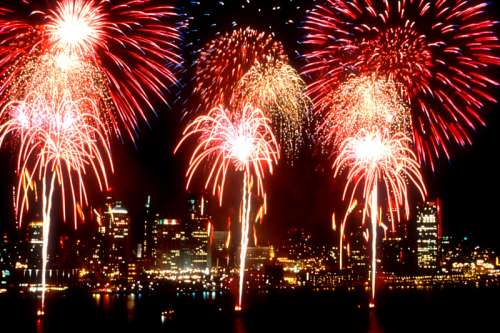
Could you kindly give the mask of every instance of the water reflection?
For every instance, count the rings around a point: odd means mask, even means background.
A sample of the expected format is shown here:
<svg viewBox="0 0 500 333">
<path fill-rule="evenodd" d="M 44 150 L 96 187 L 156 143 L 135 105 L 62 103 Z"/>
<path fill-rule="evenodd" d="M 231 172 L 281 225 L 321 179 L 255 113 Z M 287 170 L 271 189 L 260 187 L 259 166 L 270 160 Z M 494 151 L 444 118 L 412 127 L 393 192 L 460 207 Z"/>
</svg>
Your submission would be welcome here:
<svg viewBox="0 0 500 333">
<path fill-rule="evenodd" d="M 120 295 L 116 295 L 104 293 L 104 294 L 96 293 L 92 295 L 96 306 L 97 311 L 108 315 L 117 309 L 124 309 L 126 313 L 128 322 L 131 322 L 135 320 L 137 300 L 141 298 L 136 295 L 132 293 L 126 296 Z"/>
<path fill-rule="evenodd" d="M 129 322 L 133 321 L 135 317 L 136 299 L 136 298 L 135 294 L 129 294 L 127 298 L 126 309 L 127 307 L 127 317 Z"/>
<path fill-rule="evenodd" d="M 38 318 L 36 321 L 36 332 L 38 333 L 42 333 L 44 332 L 43 325 L 43 320 L 42 318 Z"/>
<path fill-rule="evenodd" d="M 111 309 L 111 296 L 108 294 L 104 294 L 102 298 L 102 303 L 103 309 L 105 312 L 109 312 Z"/>
<path fill-rule="evenodd" d="M 247 333 L 246 327 L 244 322 L 244 318 L 243 318 L 240 316 L 236 316 L 235 320 L 234 318 L 233 332 L 236 333 Z"/>
<path fill-rule="evenodd" d="M 382 328 L 379 324 L 377 315 L 376 311 L 372 310 L 373 311 L 369 311 L 369 320 L 368 333 L 383 333 L 384 331 Z"/>
</svg>

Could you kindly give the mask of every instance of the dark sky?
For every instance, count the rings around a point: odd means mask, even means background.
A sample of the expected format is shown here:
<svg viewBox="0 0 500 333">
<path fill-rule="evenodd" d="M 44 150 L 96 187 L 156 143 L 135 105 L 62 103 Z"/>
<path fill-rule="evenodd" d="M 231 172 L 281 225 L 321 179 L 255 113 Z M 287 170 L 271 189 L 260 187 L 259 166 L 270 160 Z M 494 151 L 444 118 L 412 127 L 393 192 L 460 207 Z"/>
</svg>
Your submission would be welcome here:
<svg viewBox="0 0 500 333">
<path fill-rule="evenodd" d="M 444 205 L 444 228 L 449 234 L 460 236 L 465 234 L 475 237 L 479 243 L 500 249 L 500 220 L 496 205 L 500 200 L 500 167 L 497 156 L 500 142 L 500 119 L 498 106 L 492 106 L 488 118 L 488 127 L 477 131 L 474 146 L 456 151 L 451 161 L 441 161 L 435 173 L 426 170 L 426 181 L 430 190 L 430 197 L 441 197 Z M 158 117 L 151 117 L 150 126 L 143 126 L 135 146 L 129 142 L 113 144 L 113 151 L 116 171 L 112 178 L 113 191 L 116 197 L 122 198 L 136 217 L 148 193 L 153 194 L 153 202 L 167 216 L 180 216 L 186 194 L 184 190 L 187 149 L 176 156 L 172 154 L 174 146 L 191 114 L 185 115 L 185 106 L 182 102 L 187 94 L 178 91 L 189 89 L 190 70 L 187 68 L 178 88 L 172 90 L 180 95 L 171 107 L 157 106 Z M 269 213 L 261 229 L 263 237 L 274 241 L 283 237 L 290 226 L 302 226 L 310 230 L 319 238 L 327 239 L 332 234 L 330 220 L 333 207 L 343 212 L 339 205 L 339 183 L 333 181 L 326 162 L 306 148 L 293 166 L 281 163 L 274 175 L 268 178 Z M 300 50 L 301 46 L 298 41 L 302 38 L 299 21 L 304 18 L 306 9 L 311 7 L 312 1 L 276 1 L 270 0 L 254 1 L 238 0 L 214 1 L 200 0 L 201 4 L 186 1 L 183 10 L 189 12 L 191 31 L 184 34 L 185 52 L 188 63 L 197 49 L 218 32 L 224 32 L 235 26 L 250 26 L 274 32 L 276 38 L 282 41 L 294 65 L 300 66 L 301 62 L 296 50 Z M 1 153 L 0 178 L 1 203 L 0 228 L 6 228 L 5 224 L 13 223 L 10 219 L 13 172 L 12 153 L 4 149 Z M 239 199 L 237 185 L 230 182 L 226 197 L 227 201 L 225 208 L 211 207 L 221 226 L 223 217 L 231 213 Z M 240 4 L 245 4 L 246 8 L 242 9 Z"/>
</svg>

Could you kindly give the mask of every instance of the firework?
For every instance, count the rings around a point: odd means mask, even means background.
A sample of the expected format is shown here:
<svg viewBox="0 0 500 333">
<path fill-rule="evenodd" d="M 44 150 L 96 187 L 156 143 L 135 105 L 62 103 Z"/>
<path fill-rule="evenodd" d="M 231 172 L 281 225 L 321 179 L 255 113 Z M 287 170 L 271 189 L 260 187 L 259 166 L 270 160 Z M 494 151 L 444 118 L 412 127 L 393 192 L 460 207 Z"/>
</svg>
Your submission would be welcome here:
<svg viewBox="0 0 500 333">
<path fill-rule="evenodd" d="M 280 145 L 286 156 L 293 156 L 302 143 L 302 132 L 303 124 L 310 106 L 310 102 L 306 94 L 306 86 L 304 81 L 300 77 L 296 70 L 289 65 L 281 62 L 275 62 L 266 64 L 256 63 L 248 72 L 244 74 L 235 87 L 231 100 L 231 105 L 237 105 L 242 106 L 246 104 L 251 104 L 265 111 L 268 116 L 272 121 L 274 131 L 279 139 Z"/>
<path fill-rule="evenodd" d="M 48 96 L 52 95 L 54 91 L 65 92 L 67 99 L 76 100 L 92 100 L 92 103 L 86 103 L 85 106 L 91 106 L 84 111 L 94 113 L 96 117 L 100 118 L 102 122 L 110 133 L 117 134 L 116 130 L 118 126 L 111 112 L 107 112 L 113 110 L 113 102 L 106 88 L 106 79 L 100 70 L 91 63 L 86 61 L 79 61 L 62 63 L 63 60 L 60 55 L 53 55 L 50 53 L 35 57 L 30 57 L 26 62 L 23 68 L 15 79 L 9 93 L 9 100 L 14 101 L 24 100 L 26 95 L 33 94 L 40 96 Z"/>
<path fill-rule="evenodd" d="M 308 88 L 317 110 L 328 106 L 331 92 L 351 73 L 374 73 L 378 77 L 392 80 L 402 85 L 405 98 L 411 107 L 415 142 L 419 158 L 434 167 L 435 160 L 443 154 L 450 158 L 450 144 L 466 145 L 471 143 L 471 133 L 479 125 L 484 125 L 483 108 L 488 102 L 495 102 L 492 89 L 498 85 L 491 68 L 500 64 L 500 58 L 496 53 L 499 45 L 495 30 L 496 21 L 487 18 L 488 4 L 481 0 L 464 1 L 458 0 L 429 1 L 425 0 L 403 0 L 399 1 L 375 0 L 346 1 L 341 0 L 325 0 L 312 10 L 305 25 L 307 33 L 305 42 L 310 48 L 305 55 L 308 62 L 303 73 L 313 76 L 314 81 Z"/>
<path fill-rule="evenodd" d="M 22 221 L 23 212 L 28 209 L 28 192 L 32 187 L 23 186 L 23 183 L 41 183 L 43 230 L 42 263 L 42 312 L 45 302 L 47 255 L 52 209 L 52 199 L 56 186 L 60 189 L 62 200 L 63 216 L 66 220 L 66 203 L 71 204 L 75 227 L 77 220 L 77 208 L 87 201 L 86 189 L 84 179 L 86 174 L 93 174 L 101 189 L 108 188 L 106 171 L 112 167 L 110 151 L 104 128 L 94 112 L 85 112 L 93 107 L 93 101 L 89 99 L 72 100 L 66 93 L 55 91 L 50 95 L 28 94 L 24 100 L 9 103 L 0 111 L 0 117 L 9 119 L 0 126 L 0 145 L 1 147 L 10 135 L 19 145 L 17 171 L 20 176 L 18 186 L 16 207 L 18 207 L 19 221 Z"/>
<path fill-rule="evenodd" d="M 282 44 L 274 40 L 270 34 L 247 28 L 245 29 L 238 29 L 217 38 L 209 43 L 201 52 L 197 61 L 195 81 L 195 93 L 201 99 L 202 107 L 206 110 L 210 110 L 211 108 L 220 104 L 225 105 L 230 105 L 231 97 L 236 86 L 241 79 L 257 62 L 263 66 L 272 65 L 278 62 L 286 63 L 288 59 L 284 51 Z"/>
<path fill-rule="evenodd" d="M 117 1 L 112 3 L 104 0 L 61 0 L 53 7 L 42 7 L 34 1 L 23 1 L 15 6 L 2 5 L 0 9 L 0 71 L 0 101 L 5 104 L 11 95 L 12 89 L 17 90 L 25 83 L 19 80 L 19 75 L 33 59 L 48 54 L 58 59 L 57 63 L 66 70 L 70 68 L 80 74 L 72 65 L 83 61 L 97 69 L 103 78 L 100 82 L 99 89 L 107 89 L 104 95 L 110 96 L 113 108 L 106 111 L 117 113 L 113 117 L 117 118 L 128 135 L 134 139 L 139 120 L 147 120 L 147 109 L 153 109 L 150 99 L 155 98 L 165 101 L 165 86 L 176 81 L 172 67 L 179 64 L 180 60 L 176 44 L 179 38 L 175 24 L 170 24 L 176 15 L 173 6 L 155 4 L 153 0 L 139 1 Z M 110 103 L 105 99 L 103 103 Z"/>
<path fill-rule="evenodd" d="M 188 189 L 193 177 L 204 163 L 211 166 L 205 182 L 205 189 L 212 187 L 212 194 L 218 196 L 221 205 L 227 174 L 232 170 L 243 173 L 241 212 L 240 211 L 241 229 L 240 273 L 239 282 L 239 295 L 237 309 L 241 309 L 246 256 L 249 238 L 252 191 L 255 186 L 257 196 L 265 197 L 264 186 L 264 178 L 268 172 L 272 174 L 274 165 L 279 161 L 279 148 L 275 137 L 272 131 L 270 121 L 260 109 L 249 106 L 245 106 L 240 113 L 236 115 L 221 107 L 214 108 L 206 115 L 200 116 L 187 126 L 175 151 L 189 138 L 194 137 L 198 138 L 198 143 L 192 154 L 187 172 L 187 187 Z"/>
<path fill-rule="evenodd" d="M 360 193 L 365 203 L 363 211 L 363 222 L 368 215 L 371 221 L 371 233 L 372 253 L 371 276 L 372 292 L 370 305 L 374 306 L 376 273 L 376 247 L 378 220 L 378 210 L 379 184 L 383 188 L 387 199 L 387 207 L 393 221 L 401 219 L 400 212 L 402 207 L 407 219 L 409 218 L 408 189 L 408 183 L 414 185 L 418 190 L 421 196 L 425 199 L 426 191 L 417 158 L 411 149 L 412 141 L 406 134 L 401 132 L 391 135 L 385 130 L 374 129 L 369 131 L 362 131 L 355 137 L 347 138 L 341 145 L 339 154 L 333 165 L 335 178 L 347 168 L 347 182 L 343 192 L 343 199 L 349 201 L 349 207 L 355 207 L 355 196 Z"/>
<path fill-rule="evenodd" d="M 366 75 L 356 76 L 352 75 L 329 95 L 328 109 L 323 110 L 317 132 L 317 136 L 321 138 L 321 143 L 325 148 L 332 147 L 337 149 L 344 140 L 357 134 L 360 130 L 369 129 L 373 127 L 389 129 L 391 133 L 404 132 L 411 136 L 411 126 L 410 111 L 402 96 L 398 85 L 392 80 L 379 78 L 374 75 Z"/>
</svg>

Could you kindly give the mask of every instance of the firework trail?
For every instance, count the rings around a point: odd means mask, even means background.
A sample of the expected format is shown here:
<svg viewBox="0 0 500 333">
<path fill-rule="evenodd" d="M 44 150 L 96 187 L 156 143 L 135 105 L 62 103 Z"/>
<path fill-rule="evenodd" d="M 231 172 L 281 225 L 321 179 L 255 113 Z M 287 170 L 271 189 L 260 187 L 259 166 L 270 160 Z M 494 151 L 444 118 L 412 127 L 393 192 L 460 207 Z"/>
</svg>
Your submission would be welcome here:
<svg viewBox="0 0 500 333">
<path fill-rule="evenodd" d="M 66 219 L 66 200 L 71 205 L 75 226 L 77 219 L 77 207 L 87 203 L 87 197 L 84 176 L 90 173 L 95 177 L 101 190 L 108 187 L 106 170 L 113 169 L 108 141 L 105 135 L 105 128 L 93 112 L 89 113 L 84 111 L 92 108 L 93 101 L 89 99 L 72 100 L 67 94 L 55 91 L 50 95 L 30 94 L 23 100 L 8 103 L 1 111 L 0 117 L 9 119 L 0 126 L 0 147 L 10 136 L 19 146 L 17 172 L 21 175 L 18 186 L 17 202 L 19 221 L 22 221 L 23 211 L 28 208 L 28 193 L 30 189 L 21 185 L 28 176 L 28 183 L 37 182 L 42 184 L 43 247 L 42 252 L 42 312 L 45 302 L 47 255 L 52 209 L 52 199 L 56 186 L 60 189 L 62 200 L 63 218 Z"/>
<path fill-rule="evenodd" d="M 419 158 L 434 168 L 435 161 L 442 155 L 450 159 L 450 148 L 454 143 L 463 146 L 471 143 L 471 134 L 478 125 L 484 125 L 483 109 L 486 104 L 496 102 L 492 92 L 499 85 L 491 68 L 500 65 L 500 58 L 497 54 L 499 45 L 495 30 L 496 22 L 487 17 L 488 4 L 481 0 L 442 0 L 438 1 L 416 0 L 389 1 L 385 0 L 362 0 L 356 1 L 334 0 L 324 0 L 311 11 L 305 25 L 307 34 L 305 43 L 309 48 L 305 56 L 308 62 L 303 73 L 314 77 L 308 90 L 318 112 L 329 111 L 332 91 L 351 74 L 374 74 L 379 78 L 391 80 L 402 86 L 404 95 L 412 113 L 414 138 Z"/>
<path fill-rule="evenodd" d="M 376 274 L 376 248 L 379 206 L 378 201 L 380 184 L 383 188 L 387 201 L 388 210 L 393 221 L 400 219 L 400 210 L 404 210 L 407 220 L 409 216 L 408 191 L 408 182 L 417 188 L 422 198 L 425 198 L 426 190 L 417 157 L 412 150 L 412 140 L 404 133 L 400 132 L 392 135 L 386 130 L 374 128 L 369 131 L 362 130 L 357 136 L 348 138 L 341 144 L 338 156 L 333 164 L 335 178 L 347 168 L 347 182 L 343 192 L 343 200 L 349 201 L 349 207 L 355 206 L 355 196 L 360 193 L 365 203 L 363 211 L 363 223 L 368 215 L 371 221 L 372 262 L 371 267 L 371 297 L 370 306 L 374 307 Z"/>
<path fill-rule="evenodd" d="M 108 130 L 122 132 L 115 127 L 118 122 L 125 132 L 133 139 L 140 120 L 147 121 L 147 109 L 153 110 L 151 99 L 165 100 L 165 86 L 176 81 L 172 67 L 180 63 L 177 46 L 179 35 L 174 21 L 176 16 L 175 9 L 171 6 L 158 4 L 152 0 L 138 1 L 125 0 L 112 2 L 101 0 L 59 0 L 51 7 L 27 0 L 11 5 L 0 5 L 0 80 L 0 101 L 3 105 L 8 102 L 13 90 L 23 89 L 25 83 L 20 77 L 37 57 L 49 55 L 57 59 L 57 63 L 61 68 L 81 73 L 74 65 L 83 62 L 92 67 L 96 81 L 93 86 L 80 84 L 81 89 L 102 89 L 100 102 L 104 105 L 103 109 L 113 121 L 107 124 Z"/>
<path fill-rule="evenodd" d="M 175 150 L 176 151 L 189 139 L 193 137 L 197 138 L 198 142 L 191 156 L 186 176 L 188 189 L 195 174 L 197 174 L 202 165 L 211 165 L 205 183 L 205 190 L 211 186 L 213 195 L 218 194 L 219 203 L 222 204 L 223 196 L 227 174 L 232 170 L 243 173 L 241 212 L 241 240 L 239 286 L 239 297 L 236 309 L 241 311 L 242 305 L 243 290 L 246 256 L 249 238 L 252 191 L 255 186 L 257 196 L 265 197 L 264 184 L 264 179 L 267 173 L 272 174 L 274 165 L 279 161 L 279 147 L 271 128 L 270 121 L 260 109 L 250 106 L 246 106 L 237 114 L 221 107 L 214 108 L 206 115 L 199 116 L 187 126 L 180 141 Z"/>
</svg>

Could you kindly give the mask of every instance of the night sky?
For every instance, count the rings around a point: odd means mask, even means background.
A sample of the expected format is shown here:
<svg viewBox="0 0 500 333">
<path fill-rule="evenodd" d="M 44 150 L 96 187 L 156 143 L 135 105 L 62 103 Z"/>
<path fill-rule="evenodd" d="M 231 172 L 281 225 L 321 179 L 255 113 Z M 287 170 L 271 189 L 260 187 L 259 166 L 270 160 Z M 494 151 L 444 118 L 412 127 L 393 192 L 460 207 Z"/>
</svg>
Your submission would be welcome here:
<svg viewBox="0 0 500 333">
<path fill-rule="evenodd" d="M 186 102 L 191 88 L 190 79 L 192 72 L 191 62 L 195 58 L 197 50 L 217 34 L 225 32 L 235 27 L 248 26 L 274 32 L 276 39 L 282 41 L 294 67 L 299 68 L 303 63 L 299 56 L 303 32 L 300 28 L 301 20 L 305 18 L 306 10 L 311 8 L 316 1 L 267 0 L 257 1 L 237 0 L 215 1 L 201 0 L 197 1 L 181 1 L 180 10 L 188 13 L 186 19 L 191 28 L 184 31 L 185 68 L 180 75 L 179 85 L 171 89 L 171 106 L 157 105 L 157 117 L 151 117 L 149 126 L 145 125 L 140 129 L 140 135 L 135 144 L 127 141 L 123 143 L 117 142 L 113 145 L 113 151 L 116 173 L 111 177 L 114 197 L 122 199 L 131 211 L 136 229 L 141 226 L 138 216 L 148 193 L 153 195 L 153 203 L 167 217 L 178 217 L 182 215 L 186 193 L 184 175 L 189 147 L 174 157 L 173 150 L 187 121 L 194 116 Z M 500 139 L 500 118 L 497 106 L 491 106 L 487 118 L 488 127 L 477 130 L 474 146 L 455 150 L 451 161 L 441 160 L 435 173 L 424 167 L 431 198 L 440 197 L 443 201 L 443 212 L 445 233 L 457 236 L 472 236 L 479 244 L 493 247 L 500 251 L 500 219 L 497 208 L 500 197 L 500 163 L 498 158 Z M 263 238 L 273 242 L 284 237 L 288 228 L 295 226 L 305 227 L 320 239 L 331 239 L 331 215 L 334 207 L 340 215 L 344 210 L 339 198 L 342 184 L 333 180 L 327 159 L 315 153 L 313 149 L 306 147 L 292 166 L 281 162 L 274 175 L 268 178 L 269 213 L 260 229 Z M 0 230 L 10 229 L 12 205 L 12 186 L 14 179 L 13 151 L 4 148 L 0 154 L 0 185 L 1 201 Z M 224 208 L 218 208 L 213 199 L 212 212 L 216 219 L 216 225 L 222 227 L 225 216 L 235 212 L 239 198 L 238 184 L 230 181 Z M 92 194 L 92 200 L 97 201 L 99 194 Z"/>
</svg>

